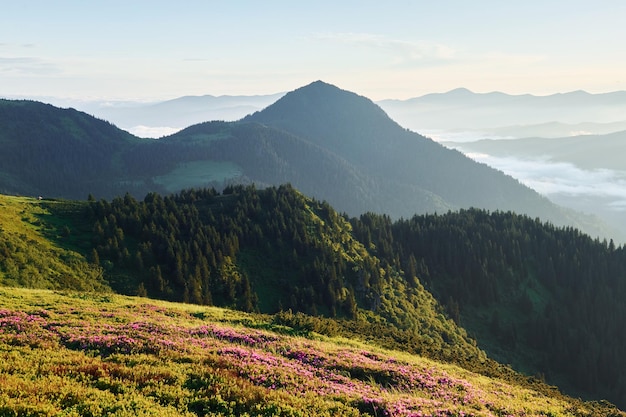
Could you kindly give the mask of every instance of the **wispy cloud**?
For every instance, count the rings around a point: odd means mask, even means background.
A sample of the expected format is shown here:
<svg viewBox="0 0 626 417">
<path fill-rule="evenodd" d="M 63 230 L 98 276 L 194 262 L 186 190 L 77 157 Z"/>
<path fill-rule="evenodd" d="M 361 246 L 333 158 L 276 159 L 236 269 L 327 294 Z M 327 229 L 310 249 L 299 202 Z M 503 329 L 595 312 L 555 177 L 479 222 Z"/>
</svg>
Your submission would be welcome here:
<svg viewBox="0 0 626 417">
<path fill-rule="evenodd" d="M 366 33 L 327 33 L 319 34 L 315 37 L 321 40 L 344 44 L 374 50 L 393 57 L 393 65 L 406 64 L 411 63 L 416 64 L 420 63 L 422 64 L 426 63 L 430 64 L 450 61 L 455 58 L 456 53 L 455 49 L 447 45 L 435 42 L 423 40 L 412 41 L 392 38 L 382 35 Z"/>
<path fill-rule="evenodd" d="M 23 48 L 24 49 L 28 49 L 36 47 L 36 44 L 32 43 L 20 43 L 22 44 L 9 43 L 0 41 L 0 47 L 11 47 L 17 49 Z"/>
<path fill-rule="evenodd" d="M 56 74 L 61 71 L 53 64 L 38 58 L 30 57 L 0 57 L 0 74 L 7 75 L 37 75 Z"/>
<path fill-rule="evenodd" d="M 139 137 L 144 138 L 158 138 L 173 134 L 181 130 L 181 128 L 165 127 L 156 127 L 139 125 L 126 129 L 131 133 Z"/>
</svg>

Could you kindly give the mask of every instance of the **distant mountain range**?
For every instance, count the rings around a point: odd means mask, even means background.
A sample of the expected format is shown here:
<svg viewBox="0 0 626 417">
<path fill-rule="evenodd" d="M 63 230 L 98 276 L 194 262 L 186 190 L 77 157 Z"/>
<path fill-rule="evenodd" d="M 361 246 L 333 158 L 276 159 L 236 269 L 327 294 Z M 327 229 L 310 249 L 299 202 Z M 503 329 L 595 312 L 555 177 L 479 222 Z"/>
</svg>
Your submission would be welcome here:
<svg viewBox="0 0 626 417">
<path fill-rule="evenodd" d="M 383 100 L 378 103 L 392 118 L 405 127 L 443 139 L 461 141 L 464 135 L 473 139 L 481 138 L 516 138 L 532 136 L 548 137 L 571 136 L 583 133 L 592 134 L 604 134 L 626 129 L 626 92 L 622 91 L 602 94 L 592 94 L 582 91 L 540 96 L 527 94 L 521 95 L 511 95 L 499 92 L 477 93 L 461 88 L 445 93 L 430 94 L 406 100 Z"/>
<path fill-rule="evenodd" d="M 328 201 L 339 210 L 354 215 L 369 211 L 388 214 L 394 218 L 409 217 L 416 213 L 439 212 L 471 207 L 518 212 L 548 220 L 558 225 L 575 225 L 595 236 L 608 234 L 597 222 L 557 206 L 514 179 L 398 125 L 370 100 L 322 82 L 315 82 L 287 94 L 272 105 L 237 122 L 207 122 L 192 126 L 158 141 L 138 138 L 107 123 L 74 110 L 64 110 L 36 102 L 3 100 L 0 104 L 0 142 L 5 151 L 1 155 L 0 191 L 7 193 L 75 198 L 86 198 L 88 194 L 107 198 L 127 192 L 140 197 L 151 191 L 175 192 L 183 188 L 214 186 L 218 188 L 235 183 L 255 183 L 261 186 L 289 183 L 308 195 Z"/>
<path fill-rule="evenodd" d="M 592 170 L 597 169 L 608 169 L 626 171 L 626 130 L 603 135 L 582 135 L 571 137 L 549 138 L 532 137 L 509 140 L 496 140 L 486 139 L 462 143 L 448 142 L 444 143 L 451 146 L 458 146 L 466 152 L 480 152 L 499 157 L 511 157 L 534 158 L 548 157 L 555 162 L 568 162 L 582 169 Z"/>
<path fill-rule="evenodd" d="M 499 92 L 475 93 L 462 87 L 445 93 L 435 93 L 404 100 L 387 99 L 376 102 L 388 115 L 402 126 L 438 140 L 455 140 L 485 138 L 560 137 L 584 134 L 604 134 L 626 130 L 626 92 L 592 94 L 580 91 L 544 96 L 526 95 L 512 95 Z M 212 120 L 234 121 L 267 107 L 286 93 L 281 92 L 273 94 L 250 96 L 186 96 L 164 101 L 150 102 L 115 101 L 80 101 L 47 97 L 36 99 L 60 107 L 71 107 L 108 121 L 140 137 L 160 137 L 169 135 L 191 125 Z"/>
<path fill-rule="evenodd" d="M 102 100 L 83 101 L 50 97 L 35 98 L 36 101 L 40 101 L 64 108 L 74 108 L 99 118 L 109 121 L 119 127 L 137 136 L 156 138 L 166 136 L 181 130 L 191 125 L 213 120 L 230 121 L 239 120 L 247 115 L 266 107 L 282 97 L 285 93 L 276 93 L 267 95 L 235 96 L 229 95 L 215 96 L 211 95 L 193 96 L 185 96 L 169 100 L 144 102 L 136 101 Z"/>
</svg>

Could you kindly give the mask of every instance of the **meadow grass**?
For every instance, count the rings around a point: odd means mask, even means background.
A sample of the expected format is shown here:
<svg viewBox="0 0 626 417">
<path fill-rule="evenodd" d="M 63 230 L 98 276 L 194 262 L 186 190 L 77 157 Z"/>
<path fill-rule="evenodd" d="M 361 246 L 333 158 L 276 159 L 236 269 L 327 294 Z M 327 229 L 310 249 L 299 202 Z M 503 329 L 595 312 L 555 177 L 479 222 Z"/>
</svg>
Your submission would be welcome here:
<svg viewBox="0 0 626 417">
<path fill-rule="evenodd" d="M 271 316 L 249 314 L 220 308 L 171 303 L 136 297 L 79 292 L 21 289 L 0 287 L 0 416 L 11 416 L 359 416 L 553 416 L 600 415 L 589 404 L 557 395 L 553 397 L 421 357 L 383 349 L 357 340 L 311 334 L 307 337 L 291 336 L 285 327 L 273 325 Z"/>
<path fill-rule="evenodd" d="M 111 291 L 102 278 L 102 272 L 99 266 L 89 264 L 83 255 L 74 249 L 80 246 L 76 241 L 84 238 L 84 233 L 74 233 L 69 229 L 68 224 L 76 224 L 76 219 L 71 223 L 58 216 L 51 215 L 50 207 L 54 205 L 66 205 L 66 212 L 78 203 L 47 200 L 42 201 L 32 198 L 8 196 L 0 196 L 0 285 L 50 289 L 67 288 L 83 290 Z"/>
<path fill-rule="evenodd" d="M 212 161 L 192 161 L 180 165 L 167 174 L 155 177 L 154 182 L 163 186 L 169 192 L 175 192 L 183 189 L 196 187 L 200 184 L 208 185 L 214 183 L 220 183 L 226 179 L 232 178 L 242 174 L 241 168 L 232 162 Z"/>
</svg>

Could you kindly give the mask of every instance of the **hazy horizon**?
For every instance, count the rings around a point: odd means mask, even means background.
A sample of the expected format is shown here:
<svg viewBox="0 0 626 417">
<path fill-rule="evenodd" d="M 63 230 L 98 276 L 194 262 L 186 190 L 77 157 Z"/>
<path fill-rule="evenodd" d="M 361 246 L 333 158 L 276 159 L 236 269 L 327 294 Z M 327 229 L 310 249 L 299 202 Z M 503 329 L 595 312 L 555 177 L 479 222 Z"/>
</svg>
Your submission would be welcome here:
<svg viewBox="0 0 626 417">
<path fill-rule="evenodd" d="M 626 39 L 626 4 L 619 1 L 586 2 L 534 1 L 512 4 L 488 0 L 477 4 L 451 0 L 434 3 L 394 1 L 383 3 L 368 1 L 267 2 L 237 1 L 220 3 L 192 1 L 181 5 L 163 1 L 119 1 L 82 3 L 66 0 L 54 2 L 39 0 L 26 5 L 18 2 L 4 4 L 0 28 L 0 96 L 41 96 L 107 100 L 160 101 L 187 95 L 255 95 L 289 91 L 319 79 L 376 100 L 409 98 L 464 87 L 476 92 L 502 91 L 507 93 L 545 95 L 580 90 L 595 93 L 626 90 L 626 57 L 621 53 L 621 40 Z"/>
</svg>

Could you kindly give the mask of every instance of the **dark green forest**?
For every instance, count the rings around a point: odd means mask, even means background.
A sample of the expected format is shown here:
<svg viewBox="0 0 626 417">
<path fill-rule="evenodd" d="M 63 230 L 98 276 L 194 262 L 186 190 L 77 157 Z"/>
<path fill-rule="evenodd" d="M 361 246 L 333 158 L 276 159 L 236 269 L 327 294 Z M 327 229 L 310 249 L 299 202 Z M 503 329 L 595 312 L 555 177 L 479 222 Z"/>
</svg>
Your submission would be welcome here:
<svg viewBox="0 0 626 417">
<path fill-rule="evenodd" d="M 371 324 L 379 329 L 387 325 L 404 333 L 405 340 L 411 339 L 413 350 L 424 353 L 441 352 L 444 344 L 451 354 L 464 358 L 482 356 L 463 331 L 443 314 L 443 310 L 415 277 L 407 282 L 401 272 L 388 262 L 382 262 L 352 236 L 352 225 L 327 203 L 309 200 L 290 186 L 272 187 L 259 191 L 252 186 L 230 186 L 220 194 L 212 189 L 190 190 L 166 197 L 150 193 L 141 203 L 129 195 L 109 201 L 92 201 L 87 205 L 85 217 L 90 219 L 93 250 L 87 255 L 106 270 L 109 284 L 116 291 L 170 300 L 229 307 L 266 313 L 289 311 Z"/>
<path fill-rule="evenodd" d="M 421 267 L 420 280 L 446 308 L 449 315 L 477 339 L 490 356 L 528 373 L 537 375 L 581 395 L 606 396 L 622 406 L 626 391 L 622 376 L 626 363 L 621 346 L 626 346 L 626 336 L 623 325 L 626 314 L 626 250 L 610 242 L 595 240 L 573 228 L 561 228 L 509 212 L 489 212 L 473 209 L 439 215 L 428 215 L 392 222 L 388 218 L 369 214 L 352 220 L 355 236 L 366 245 L 371 244 L 377 248 L 376 254 L 411 275 L 418 264 L 427 266 L 427 272 Z"/>
<path fill-rule="evenodd" d="M 179 301 L 232 307 L 248 311 L 305 313 L 311 316 L 338 318 L 366 334 L 380 333 L 380 337 L 392 339 L 406 350 L 452 360 L 476 368 L 485 364 L 464 329 L 489 356 L 531 376 L 560 386 L 572 394 L 593 399 L 605 398 L 623 407 L 626 390 L 621 371 L 626 369 L 626 361 L 621 351 L 626 342 L 622 324 L 626 314 L 625 299 L 626 252 L 611 242 L 595 240 L 572 228 L 562 228 L 514 213 L 473 209 L 397 220 L 369 213 L 353 219 L 335 212 L 328 203 L 310 200 L 288 185 L 258 190 L 251 186 L 230 186 L 221 194 L 212 189 L 190 190 L 164 197 L 153 193 L 140 202 L 129 195 L 109 201 L 92 199 L 85 209 L 93 235 L 91 259 L 104 267 L 110 285 L 117 291 Z"/>
<path fill-rule="evenodd" d="M 33 101 L 18 101 L 0 100 L 0 145 L 2 149 L 0 156 L 0 192 L 7 194 L 36 195 L 77 198 L 92 193 L 105 196 L 112 196 L 112 190 L 125 170 L 119 159 L 120 154 L 139 141 L 139 139 L 107 122 L 72 109 L 59 109 L 53 106 Z M 137 191 L 132 184 L 127 184 L 127 190 Z"/>
</svg>

